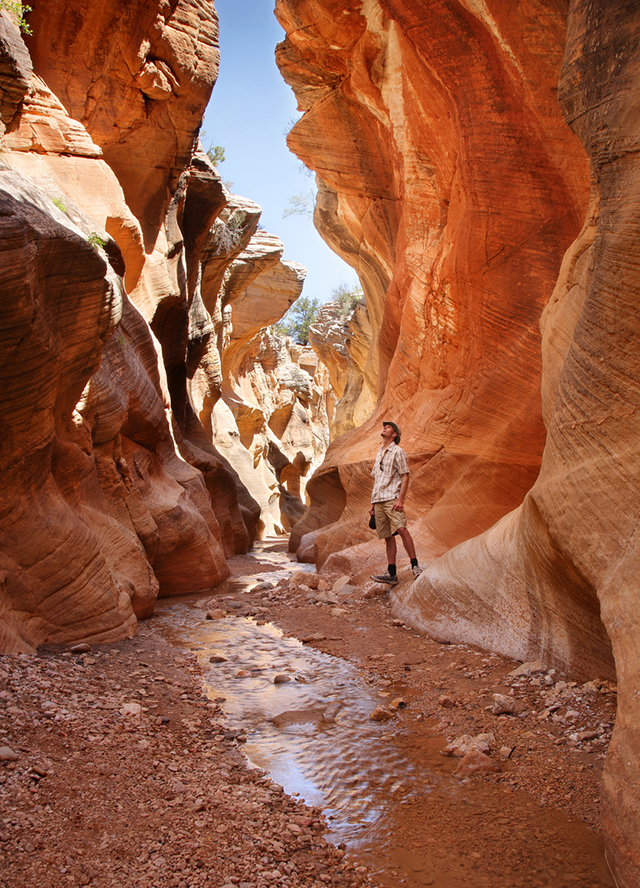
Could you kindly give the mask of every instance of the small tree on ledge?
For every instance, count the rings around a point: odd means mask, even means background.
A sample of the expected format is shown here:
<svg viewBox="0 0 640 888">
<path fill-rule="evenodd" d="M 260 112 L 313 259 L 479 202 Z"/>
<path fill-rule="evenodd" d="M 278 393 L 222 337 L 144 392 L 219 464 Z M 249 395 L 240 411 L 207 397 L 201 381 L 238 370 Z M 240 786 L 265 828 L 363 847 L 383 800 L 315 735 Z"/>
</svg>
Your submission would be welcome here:
<svg viewBox="0 0 640 888">
<path fill-rule="evenodd" d="M 302 296 L 297 299 L 280 321 L 273 325 L 271 329 L 277 336 L 289 336 L 297 343 L 301 345 L 307 345 L 309 340 L 309 327 L 313 322 L 321 305 L 319 299 L 312 299 Z"/>
</svg>

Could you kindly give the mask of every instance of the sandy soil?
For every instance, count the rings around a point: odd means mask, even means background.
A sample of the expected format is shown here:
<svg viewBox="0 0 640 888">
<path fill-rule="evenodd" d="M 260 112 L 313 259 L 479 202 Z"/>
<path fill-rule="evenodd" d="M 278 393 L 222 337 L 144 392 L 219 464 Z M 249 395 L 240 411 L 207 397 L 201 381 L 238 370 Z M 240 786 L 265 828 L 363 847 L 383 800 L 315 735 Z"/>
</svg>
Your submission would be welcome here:
<svg viewBox="0 0 640 888">
<path fill-rule="evenodd" d="M 440 645 L 413 632 L 392 617 L 392 595 L 374 584 L 333 592 L 334 578 L 295 571 L 290 581 L 269 582 L 269 572 L 281 568 L 263 557 L 271 550 L 284 551 L 283 543 L 267 543 L 231 563 L 234 577 L 246 580 L 245 589 L 222 587 L 201 605 L 272 621 L 288 633 L 356 666 L 380 698 L 380 728 L 408 757 L 443 776 L 439 790 L 390 812 L 379 847 L 337 849 L 322 837 L 327 827 L 321 812 L 290 799 L 260 771 L 246 768 L 239 743 L 225 729 L 223 713 L 203 695 L 196 659 L 166 644 L 149 620 L 135 639 L 81 653 L 50 647 L 33 656 L 0 656 L 0 763 L 0 886 L 77 885 L 188 888 L 201 885 L 252 888 L 287 886 L 435 885 L 441 888 L 535 886 L 614 886 L 605 863 L 598 828 L 599 781 L 615 716 L 615 689 L 599 682 L 578 685 L 547 669 L 520 676 L 508 675 L 520 664 L 465 646 Z M 484 756 L 441 755 L 443 748 L 463 735 L 492 734 Z M 493 714 L 495 693 L 512 700 L 513 714 Z"/>
</svg>

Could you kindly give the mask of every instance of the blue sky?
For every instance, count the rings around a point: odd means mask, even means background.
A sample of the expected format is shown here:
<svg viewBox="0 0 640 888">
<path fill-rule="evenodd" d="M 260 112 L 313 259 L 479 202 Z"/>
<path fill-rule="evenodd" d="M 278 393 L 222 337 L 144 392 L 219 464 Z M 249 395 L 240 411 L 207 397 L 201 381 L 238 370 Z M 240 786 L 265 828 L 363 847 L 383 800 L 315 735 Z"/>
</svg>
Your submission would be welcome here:
<svg viewBox="0 0 640 888">
<path fill-rule="evenodd" d="M 314 178 L 301 172 L 300 162 L 286 147 L 286 132 L 299 115 L 293 93 L 279 74 L 274 58 L 275 45 L 285 36 L 273 13 L 274 0 L 215 0 L 220 22 L 220 73 L 204 117 L 205 150 L 211 143 L 225 148 L 225 161 L 219 166 L 220 176 L 234 184 L 232 190 L 259 203 L 263 209 L 261 222 L 268 231 L 277 235 L 285 245 L 284 258 L 302 263 L 309 269 L 302 295 L 324 302 L 331 298 L 331 289 L 344 282 L 350 286 L 359 284 L 355 272 L 330 250 L 315 229 L 311 220 L 296 216 L 284 219 L 283 214 L 292 196 L 314 190 Z"/>
</svg>

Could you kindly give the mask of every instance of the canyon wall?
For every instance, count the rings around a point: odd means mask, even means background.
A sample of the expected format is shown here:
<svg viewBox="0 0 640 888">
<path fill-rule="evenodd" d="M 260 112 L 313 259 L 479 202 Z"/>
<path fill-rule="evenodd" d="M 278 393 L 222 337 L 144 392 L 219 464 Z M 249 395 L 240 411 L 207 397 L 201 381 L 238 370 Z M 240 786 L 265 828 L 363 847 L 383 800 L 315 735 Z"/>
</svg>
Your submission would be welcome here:
<svg viewBox="0 0 640 888">
<path fill-rule="evenodd" d="M 329 431 L 332 440 L 348 431 L 361 425 L 368 419 L 375 407 L 375 391 L 368 387 L 365 370 L 371 346 L 371 326 L 365 299 L 360 299 L 353 308 L 347 310 L 338 302 L 324 304 L 317 313 L 309 329 L 309 342 L 327 370 L 330 384 L 327 403 Z"/>
<path fill-rule="evenodd" d="M 381 418 L 399 421 L 412 475 L 407 507 L 424 573 L 400 591 L 393 608 L 409 624 L 442 641 L 469 642 L 522 659 L 540 658 L 580 679 L 617 676 L 619 703 L 615 730 L 604 773 L 602 819 L 609 863 L 621 888 L 640 886 L 640 664 L 638 650 L 638 441 L 637 296 L 640 271 L 637 151 L 640 98 L 640 9 L 631 0 L 552 2 L 455 2 L 280 0 L 277 13 L 288 33 L 277 57 L 306 114 L 290 134 L 290 146 L 317 172 L 322 182 L 316 220 L 324 236 L 361 272 L 374 332 L 369 371 L 379 387 L 374 419 L 333 442 L 325 464 L 308 484 L 313 503 L 292 537 L 300 557 L 364 578 L 384 561 L 380 543 L 366 542 L 365 520 L 369 473 Z"/>
<path fill-rule="evenodd" d="M 294 521 L 303 507 L 296 490 L 291 427 L 287 454 L 279 453 L 279 469 L 267 494 L 278 502 L 260 502 L 202 424 L 207 417 L 191 391 L 196 373 L 205 378 L 209 415 L 233 369 L 224 365 L 221 355 L 231 349 L 238 363 L 261 328 L 278 319 L 301 290 L 304 268 L 279 261 L 277 238 L 258 230 L 260 207 L 229 193 L 198 143 L 198 130 L 218 70 L 217 19 L 213 6 L 192 0 L 97 3 L 38 3 L 28 18 L 33 35 L 24 40 L 8 12 L 0 13 L 0 106 L 2 145 L 0 160 L 0 284 L 3 292 L 0 331 L 0 651 L 29 650 L 43 642 L 112 640 L 135 633 L 138 619 L 152 614 L 157 596 L 208 590 L 228 577 L 227 558 L 246 549 L 264 528 L 264 512 L 280 520 L 280 500 Z M 273 315 L 258 321 L 247 306 L 261 288 Z M 297 473 L 301 475 L 321 460 L 305 436 Z M 229 343 L 223 315 L 233 305 L 237 317 Z M 317 393 L 297 358 L 290 361 L 307 380 L 309 400 Z"/>
<path fill-rule="evenodd" d="M 320 192 L 314 220 L 324 238 L 359 272 L 371 327 L 371 344 L 362 371 L 363 386 L 376 395 L 377 408 L 363 425 L 337 439 L 307 489 L 313 504 L 291 538 L 301 558 L 322 564 L 348 542 L 365 546 L 354 555 L 351 567 L 341 553 L 339 565 L 363 578 L 380 567 L 381 553 L 367 526 L 369 474 L 383 416 L 399 423 L 413 472 L 408 507 L 423 558 L 435 556 L 488 528 L 521 502 L 538 474 L 545 438 L 540 391 L 541 358 L 539 319 L 553 289 L 565 250 L 580 230 L 588 202 L 588 170 L 583 148 L 562 117 L 555 94 L 564 48 L 564 16 L 556 3 L 490 4 L 483 16 L 472 3 L 350 2 L 346 0 L 282 0 L 275 9 L 288 37 L 277 49 L 277 60 L 304 113 L 289 135 L 289 145 L 317 174 Z"/>
</svg>

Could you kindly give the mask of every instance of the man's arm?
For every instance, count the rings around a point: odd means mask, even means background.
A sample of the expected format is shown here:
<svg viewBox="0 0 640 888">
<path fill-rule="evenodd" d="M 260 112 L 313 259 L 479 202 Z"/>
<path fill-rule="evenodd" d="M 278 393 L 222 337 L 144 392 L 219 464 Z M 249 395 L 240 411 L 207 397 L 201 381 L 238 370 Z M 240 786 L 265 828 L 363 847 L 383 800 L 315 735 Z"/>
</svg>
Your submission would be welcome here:
<svg viewBox="0 0 640 888">
<path fill-rule="evenodd" d="M 401 487 L 400 492 L 396 501 L 393 506 L 393 510 L 404 511 L 404 501 L 406 493 L 408 488 L 409 480 L 409 473 L 404 473 L 406 474 L 401 475 Z"/>
</svg>

